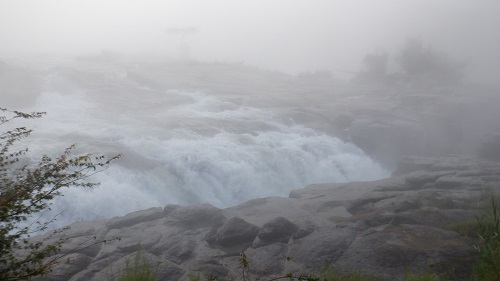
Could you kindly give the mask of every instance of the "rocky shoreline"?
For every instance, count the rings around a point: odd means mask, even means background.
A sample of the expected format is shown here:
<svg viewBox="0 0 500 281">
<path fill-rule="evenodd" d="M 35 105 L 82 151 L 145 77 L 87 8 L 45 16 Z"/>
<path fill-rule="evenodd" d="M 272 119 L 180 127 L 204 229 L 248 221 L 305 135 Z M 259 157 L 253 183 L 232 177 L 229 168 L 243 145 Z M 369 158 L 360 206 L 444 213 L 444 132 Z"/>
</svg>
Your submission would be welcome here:
<svg viewBox="0 0 500 281">
<path fill-rule="evenodd" d="M 74 223 L 67 233 L 68 240 L 62 251 L 74 251 L 68 256 L 72 262 L 60 264 L 49 276 L 49 280 L 102 280 L 119 272 L 138 251 L 151 262 L 158 265 L 158 280 L 187 280 L 191 273 L 213 274 L 222 278 L 238 275 L 238 255 L 244 251 L 251 265 L 251 273 L 269 276 L 291 273 L 318 273 L 324 266 L 378 276 L 384 280 L 400 280 L 407 271 L 430 272 L 446 276 L 451 280 L 469 280 L 476 256 L 473 246 L 475 241 L 454 227 L 458 223 L 473 220 L 488 202 L 490 194 L 500 187 L 500 163 L 456 156 L 435 158 L 407 157 L 402 160 L 390 178 L 371 182 L 354 182 L 343 184 L 315 184 L 291 192 L 289 198 L 263 198 L 251 200 L 235 207 L 220 210 L 210 205 L 184 206 L 173 205 L 141 211 L 103 221 Z M 84 241 L 110 241 L 75 251 Z M 292 258 L 289 262 L 282 260 L 284 256 Z"/>
</svg>

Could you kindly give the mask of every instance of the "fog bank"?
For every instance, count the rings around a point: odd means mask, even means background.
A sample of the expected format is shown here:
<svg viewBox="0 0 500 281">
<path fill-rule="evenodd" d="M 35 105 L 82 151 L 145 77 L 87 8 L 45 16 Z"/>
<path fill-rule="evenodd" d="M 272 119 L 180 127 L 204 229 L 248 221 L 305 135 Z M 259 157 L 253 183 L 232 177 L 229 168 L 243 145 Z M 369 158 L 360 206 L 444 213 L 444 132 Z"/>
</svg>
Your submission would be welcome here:
<svg viewBox="0 0 500 281">
<path fill-rule="evenodd" d="M 191 59 L 209 61 L 243 62 L 262 67 L 295 73 L 308 70 L 329 70 L 339 76 L 345 76 L 350 72 L 358 71 L 362 56 L 377 49 L 395 54 L 407 37 L 417 37 L 434 47 L 468 63 L 468 70 L 474 73 L 476 78 L 494 80 L 491 74 L 500 64 L 500 35 L 498 15 L 500 4 L 496 1 L 445 0 L 441 1 L 422 0 L 400 1 L 396 0 L 364 1 L 317 0 L 313 1 L 281 0 L 235 1 L 225 0 L 203 1 L 196 0 L 178 1 L 128 1 L 108 0 L 66 1 L 58 0 L 36 1 L 0 1 L 0 53 L 4 56 L 25 53 L 71 55 L 99 52 L 103 50 L 128 54 L 146 54 L 169 58 L 178 58 L 181 44 Z M 193 27 L 197 32 L 183 36 L 166 31 L 173 28 L 181 29 Z"/>
</svg>

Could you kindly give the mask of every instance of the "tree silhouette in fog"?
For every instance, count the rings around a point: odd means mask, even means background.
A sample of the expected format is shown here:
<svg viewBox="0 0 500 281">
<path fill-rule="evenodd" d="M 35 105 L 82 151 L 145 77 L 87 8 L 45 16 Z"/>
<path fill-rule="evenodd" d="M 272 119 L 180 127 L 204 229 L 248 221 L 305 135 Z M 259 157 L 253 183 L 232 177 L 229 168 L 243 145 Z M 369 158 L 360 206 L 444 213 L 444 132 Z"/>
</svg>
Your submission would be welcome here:
<svg viewBox="0 0 500 281">
<path fill-rule="evenodd" d="M 186 41 L 186 37 L 189 35 L 195 34 L 198 32 L 197 28 L 193 27 L 187 27 L 183 28 L 169 28 L 165 31 L 169 34 L 176 35 L 180 37 L 179 48 L 179 59 L 186 61 L 190 59 L 191 52 L 191 48 L 189 46 Z"/>
<path fill-rule="evenodd" d="M 424 46 L 424 43 L 419 39 L 412 38 L 406 41 L 397 59 L 402 71 L 409 77 L 425 78 L 439 80 L 448 82 L 452 80 L 457 80 L 461 76 L 460 71 L 463 65 L 450 59 L 445 53 L 435 51 L 429 46 Z"/>
<path fill-rule="evenodd" d="M 377 52 L 375 53 L 367 54 L 362 61 L 364 69 L 357 74 L 357 79 L 366 82 L 372 82 L 383 81 L 386 77 L 387 73 L 388 55 L 387 53 Z"/>
<path fill-rule="evenodd" d="M 390 73 L 388 70 L 390 56 L 387 53 L 381 52 L 370 53 L 365 56 L 362 61 L 363 68 L 355 77 L 357 81 L 372 83 L 417 82 L 424 85 L 451 84 L 458 82 L 462 77 L 462 70 L 465 65 L 452 59 L 444 53 L 435 51 L 429 46 L 425 46 L 421 39 L 407 39 L 400 51 L 395 58 L 395 62 L 398 69 L 394 72 Z"/>
</svg>

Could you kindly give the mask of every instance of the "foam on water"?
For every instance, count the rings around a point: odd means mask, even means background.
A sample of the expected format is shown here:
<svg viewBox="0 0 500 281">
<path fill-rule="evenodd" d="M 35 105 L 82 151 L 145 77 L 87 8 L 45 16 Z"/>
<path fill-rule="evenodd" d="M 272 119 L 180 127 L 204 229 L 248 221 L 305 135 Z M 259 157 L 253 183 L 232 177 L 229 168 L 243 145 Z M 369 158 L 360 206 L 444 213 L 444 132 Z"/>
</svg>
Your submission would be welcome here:
<svg viewBox="0 0 500 281">
<path fill-rule="evenodd" d="M 52 211 L 45 213 L 46 218 L 63 211 L 56 227 L 75 221 L 109 217 L 155 206 L 163 206 L 170 203 L 185 204 L 209 203 L 219 207 L 228 207 L 253 198 L 269 196 L 287 196 L 290 191 L 312 183 L 372 180 L 385 177 L 389 174 L 354 145 L 303 126 L 286 124 L 273 116 L 272 112 L 246 106 L 201 93 L 174 91 L 151 93 L 154 98 L 129 100 L 125 102 L 119 93 L 112 92 L 105 96 L 93 95 L 87 91 L 75 91 L 71 94 L 62 94 L 52 84 L 39 97 L 36 107 L 49 113 L 46 117 L 33 123 L 36 131 L 29 140 L 32 157 L 37 158 L 43 153 L 56 155 L 72 143 L 78 143 L 83 151 L 119 152 L 124 154 L 123 159 L 116 162 L 106 171 L 95 176 L 95 180 L 101 182 L 101 186 L 91 190 L 75 188 L 64 191 L 65 196 L 55 200 Z M 173 104 L 171 100 L 182 101 Z"/>
</svg>

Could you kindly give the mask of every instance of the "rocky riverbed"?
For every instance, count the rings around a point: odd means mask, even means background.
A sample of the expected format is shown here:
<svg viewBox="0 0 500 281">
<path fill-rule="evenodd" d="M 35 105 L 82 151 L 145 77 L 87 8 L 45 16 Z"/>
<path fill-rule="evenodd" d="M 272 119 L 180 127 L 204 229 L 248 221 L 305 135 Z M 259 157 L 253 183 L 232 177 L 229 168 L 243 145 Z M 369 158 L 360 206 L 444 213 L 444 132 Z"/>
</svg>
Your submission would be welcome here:
<svg viewBox="0 0 500 281">
<path fill-rule="evenodd" d="M 58 264 L 48 280 L 108 280 L 119 274 L 128 261 L 133 261 L 138 252 L 157 268 L 159 280 L 186 280 L 190 274 L 213 274 L 224 279 L 239 276 L 238 259 L 241 251 L 247 255 L 252 275 L 276 276 L 291 272 L 316 274 L 326 267 L 378 276 L 385 280 L 399 280 L 409 271 L 438 273 L 454 280 L 469 280 L 476 255 L 473 245 L 477 243 L 464 227 L 487 209 L 490 196 L 499 188 L 500 177 L 498 91 L 494 88 L 459 82 L 455 84 L 431 84 L 406 78 L 389 82 L 366 84 L 339 80 L 327 72 L 305 73 L 295 76 L 237 64 L 211 63 L 115 63 L 99 64 L 70 61 L 42 67 L 17 63 L 0 65 L 4 79 L 0 79 L 0 84 L 4 90 L 0 101 L 7 106 L 31 106 L 25 102 L 43 100 L 47 90 L 63 94 L 56 100 L 73 101 L 83 92 L 85 99 L 98 106 L 113 105 L 93 112 L 92 116 L 105 113 L 103 118 L 89 127 L 110 120 L 126 124 L 144 120 L 144 133 L 161 132 L 157 140 L 168 139 L 170 131 L 178 125 L 192 127 L 194 133 L 209 137 L 221 132 L 254 136 L 270 130 L 265 122 L 255 122 L 253 115 L 237 122 L 228 119 L 239 109 L 258 109 L 266 112 L 266 118 L 286 128 L 297 125 L 355 145 L 386 169 L 393 171 L 391 177 L 376 181 L 313 184 L 290 192 L 288 197 L 256 198 L 226 209 L 197 204 L 173 205 L 148 209 L 105 220 L 79 222 L 71 225 L 62 253 L 68 253 L 69 262 Z M 171 171 L 170 166 L 162 164 L 156 152 L 137 157 L 138 148 L 125 146 L 132 130 L 115 129 L 115 136 L 108 139 L 109 127 L 104 126 L 104 136 L 96 143 L 96 148 L 126 153 L 118 167 L 131 167 L 138 171 Z M 172 94 L 172 90 L 206 94 L 217 99 L 216 107 L 202 108 L 207 115 L 217 113 L 215 118 L 207 120 L 197 115 L 177 120 L 158 118 L 168 108 L 176 105 L 191 106 L 195 97 Z M 94 135 L 85 135 L 87 129 L 65 134 L 78 141 L 95 139 Z M 341 174 L 347 169 L 361 172 L 360 168 L 341 163 L 333 169 Z M 212 157 L 199 165 L 202 172 L 216 162 Z M 300 149 L 314 155 L 322 153 L 304 144 Z M 199 186 L 188 185 L 194 198 Z M 152 177 L 148 174 L 136 183 L 143 183 Z M 151 191 L 165 183 L 158 179 Z M 18 99 L 20 92 L 30 94 L 24 99 Z M 168 189 L 157 193 L 168 198 Z M 81 119 L 68 120 L 62 115 L 72 126 Z M 138 144 L 139 148 L 149 147 L 147 142 Z M 260 188 L 273 189 L 271 184 Z M 126 198 L 134 195 L 124 192 Z"/>
<path fill-rule="evenodd" d="M 120 272 L 128 260 L 133 260 L 138 251 L 153 264 L 158 266 L 159 280 L 187 280 L 189 275 L 198 273 L 211 274 L 224 278 L 239 275 L 238 260 L 241 251 L 247 255 L 253 274 L 263 273 L 268 276 L 290 273 L 317 273 L 327 266 L 343 271 L 353 271 L 378 276 L 385 280 L 399 280 L 408 271 L 425 272 L 429 271 L 446 276 L 452 280 L 470 280 L 471 269 L 475 261 L 474 239 L 459 229 L 456 225 L 473 219 L 486 209 L 490 194 L 500 187 L 500 163 L 461 157 L 423 158 L 409 157 L 402 160 L 390 178 L 371 182 L 354 182 L 343 184 L 315 184 L 291 192 L 288 198 L 275 197 L 255 199 L 231 208 L 219 209 L 209 205 L 183 206 L 173 205 L 141 211 L 103 221 L 74 223 L 67 233 L 69 239 L 62 251 L 69 251 L 80 247 L 83 241 L 110 241 L 75 251 L 69 255 L 71 262 L 60 264 L 49 277 L 50 280 L 104 280 Z M 281 257 L 290 257 L 291 261 L 284 261 Z"/>
</svg>

